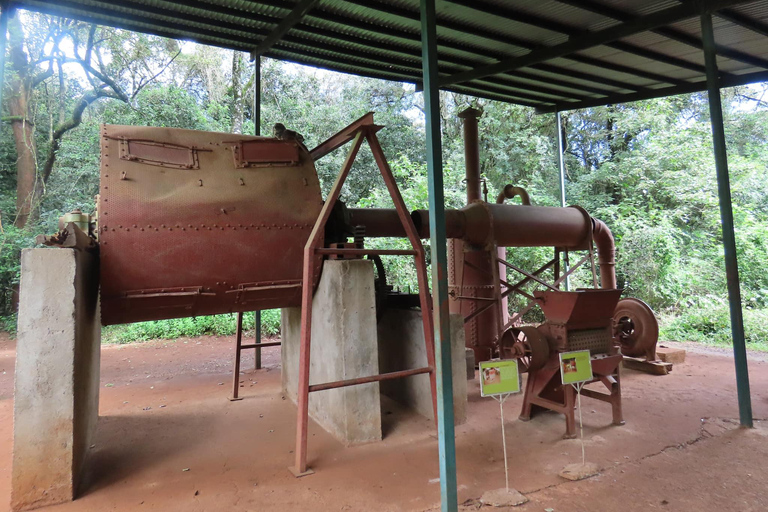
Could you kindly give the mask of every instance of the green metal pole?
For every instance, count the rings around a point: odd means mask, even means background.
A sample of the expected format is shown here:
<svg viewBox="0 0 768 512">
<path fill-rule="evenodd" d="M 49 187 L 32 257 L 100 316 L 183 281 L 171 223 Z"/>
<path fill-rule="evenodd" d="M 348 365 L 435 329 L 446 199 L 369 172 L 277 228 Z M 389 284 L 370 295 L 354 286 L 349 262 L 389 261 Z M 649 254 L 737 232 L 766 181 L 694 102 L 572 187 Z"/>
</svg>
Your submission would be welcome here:
<svg viewBox="0 0 768 512">
<path fill-rule="evenodd" d="M 2 113 L 3 97 L 5 66 L 5 58 L 7 42 L 7 28 L 10 11 L 8 2 L 4 1 L 0 1 L 0 114 Z"/>
<path fill-rule="evenodd" d="M 433 315 L 434 320 L 437 397 L 437 416 L 441 502 L 441 511 L 446 512 L 456 512 L 458 508 L 456 466 L 451 350 L 448 297 L 446 235 L 442 156 L 441 151 L 441 125 L 439 97 L 435 0 L 421 0 L 422 62 L 423 71 L 428 181 L 429 196 Z"/>
<path fill-rule="evenodd" d="M 254 91 L 253 110 L 254 129 L 256 137 L 261 134 L 260 126 L 261 122 L 261 56 L 256 56 L 254 60 L 254 72 L 253 87 Z M 254 315 L 255 337 L 255 343 L 261 343 L 262 332 L 261 310 L 256 310 Z M 262 365 L 262 358 L 261 347 L 256 347 L 255 352 L 255 369 L 261 369 Z"/>
<path fill-rule="evenodd" d="M 714 33 L 711 14 L 701 15 L 701 27 L 707 76 L 707 84 L 717 178 L 722 227 L 726 272 L 737 386 L 740 422 L 742 426 L 751 428 L 753 424 L 748 368 L 741 304 L 740 283 L 736 250 L 732 204 L 720 92 L 718 81 L 718 72 L 715 49 Z"/>
<path fill-rule="evenodd" d="M 556 112 L 556 124 L 557 134 L 558 154 L 559 172 L 560 184 L 560 199 L 561 207 L 565 208 L 566 204 L 565 173 L 564 150 L 564 145 L 562 125 L 560 111 Z M 564 271 L 567 273 L 569 269 L 569 255 L 568 251 L 563 252 Z M 570 290 L 570 275 L 565 280 L 565 289 L 566 291 Z"/>
</svg>

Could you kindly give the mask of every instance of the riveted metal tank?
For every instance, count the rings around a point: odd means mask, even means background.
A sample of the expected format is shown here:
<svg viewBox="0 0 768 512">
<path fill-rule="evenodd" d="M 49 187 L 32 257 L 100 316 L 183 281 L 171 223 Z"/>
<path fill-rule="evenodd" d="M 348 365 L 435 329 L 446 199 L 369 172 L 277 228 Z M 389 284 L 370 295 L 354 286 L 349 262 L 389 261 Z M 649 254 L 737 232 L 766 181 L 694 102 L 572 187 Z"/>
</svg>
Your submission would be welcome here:
<svg viewBox="0 0 768 512">
<path fill-rule="evenodd" d="M 314 162 L 307 151 L 295 142 L 270 138 L 166 128 L 104 125 L 101 129 L 101 186 L 98 207 L 98 236 L 100 248 L 102 319 L 103 325 L 300 305 L 303 249 L 323 204 Z"/>
</svg>

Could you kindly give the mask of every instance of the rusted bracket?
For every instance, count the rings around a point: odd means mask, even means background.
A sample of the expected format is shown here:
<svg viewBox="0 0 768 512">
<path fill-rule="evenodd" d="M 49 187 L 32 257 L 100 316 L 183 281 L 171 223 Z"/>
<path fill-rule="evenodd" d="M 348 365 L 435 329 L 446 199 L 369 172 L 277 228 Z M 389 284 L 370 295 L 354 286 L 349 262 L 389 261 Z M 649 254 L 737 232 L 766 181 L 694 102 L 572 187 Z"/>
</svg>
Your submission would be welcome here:
<svg viewBox="0 0 768 512">
<path fill-rule="evenodd" d="M 314 161 L 316 161 L 339 148 L 354 139 L 360 128 L 367 126 L 375 126 L 373 120 L 374 112 L 369 112 L 364 115 L 326 140 L 310 151 L 310 154 Z M 382 127 L 376 127 L 377 132 Z"/>
<path fill-rule="evenodd" d="M 35 239 L 37 244 L 54 247 L 69 248 L 88 251 L 96 251 L 98 248 L 98 243 L 91 237 L 83 231 L 74 223 L 71 222 L 66 225 L 64 229 L 51 236 L 39 235 Z"/>
</svg>

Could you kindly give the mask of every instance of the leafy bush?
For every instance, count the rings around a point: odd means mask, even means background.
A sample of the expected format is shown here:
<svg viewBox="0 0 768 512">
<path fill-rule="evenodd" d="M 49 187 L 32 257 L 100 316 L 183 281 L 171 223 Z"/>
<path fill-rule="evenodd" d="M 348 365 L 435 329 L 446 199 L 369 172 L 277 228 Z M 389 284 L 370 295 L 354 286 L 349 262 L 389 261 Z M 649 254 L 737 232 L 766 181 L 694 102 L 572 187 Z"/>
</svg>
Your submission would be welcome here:
<svg viewBox="0 0 768 512">
<path fill-rule="evenodd" d="M 728 303 L 724 301 L 715 299 L 710 301 L 708 306 L 701 305 L 687 309 L 684 313 L 678 316 L 668 315 L 661 315 L 660 322 L 661 328 L 660 339 L 674 341 L 693 341 L 721 345 L 731 345 L 732 341 Z M 748 348 L 756 350 L 768 350 L 768 309 L 743 309 L 745 337 Z"/>
<path fill-rule="evenodd" d="M 143 322 L 105 327 L 102 333 L 102 342 L 107 343 L 116 343 L 121 344 L 154 339 L 172 339 L 182 337 L 193 337 L 205 335 L 230 336 L 236 333 L 237 315 L 232 313 L 220 315 L 195 317 Z M 280 334 L 280 309 L 262 310 L 262 336 L 273 336 Z M 244 313 L 243 325 L 246 332 L 253 336 L 254 312 Z"/>
</svg>

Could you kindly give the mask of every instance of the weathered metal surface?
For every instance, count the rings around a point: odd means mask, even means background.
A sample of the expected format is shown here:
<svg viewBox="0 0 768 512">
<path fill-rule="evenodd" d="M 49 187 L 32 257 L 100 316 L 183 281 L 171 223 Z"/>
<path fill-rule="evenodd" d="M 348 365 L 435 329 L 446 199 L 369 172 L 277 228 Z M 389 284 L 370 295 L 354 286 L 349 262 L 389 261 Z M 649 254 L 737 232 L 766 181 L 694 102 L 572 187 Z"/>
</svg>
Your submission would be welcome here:
<svg viewBox="0 0 768 512">
<path fill-rule="evenodd" d="M 622 355 L 633 357 L 639 357 L 643 356 L 648 360 L 653 362 L 656 358 L 656 346 L 658 341 L 659 331 L 658 323 L 652 310 L 647 304 L 637 298 L 626 298 L 619 301 L 613 314 L 614 326 L 614 335 L 621 347 Z"/>
<path fill-rule="evenodd" d="M 552 410 L 566 415 L 566 438 L 575 437 L 575 392 L 572 386 L 560 384 L 559 352 L 590 349 L 594 379 L 588 382 L 600 382 L 608 389 L 608 394 L 590 390 L 582 390 L 583 395 L 612 404 L 613 424 L 623 424 L 621 405 L 619 365 L 622 357 L 613 342 L 613 313 L 621 294 L 620 290 L 604 290 L 554 291 L 535 292 L 535 296 L 546 317 L 546 322 L 536 327 L 525 327 L 519 330 L 512 329 L 505 333 L 503 345 L 505 352 L 529 365 L 529 372 L 520 419 L 529 420 L 534 406 Z M 547 362 L 542 363 L 540 358 L 532 357 L 536 343 L 540 344 L 544 339 L 549 349 Z M 545 352 L 538 346 L 538 354 L 543 356 Z"/>
<path fill-rule="evenodd" d="M 102 324 L 110 324 L 300 305 L 302 250 L 323 204 L 319 183 L 310 154 L 290 142 L 248 136 L 165 128 L 114 126 L 102 126 L 101 192 L 98 206 L 101 264 Z M 249 165 L 272 159 L 270 167 L 238 168 L 238 158 Z M 121 158 L 120 146 L 127 146 L 138 158 Z M 196 155 L 184 161 L 198 163 L 189 167 L 178 167 L 182 155 Z M 291 155 L 298 155 L 299 164 L 290 164 Z"/>
</svg>

